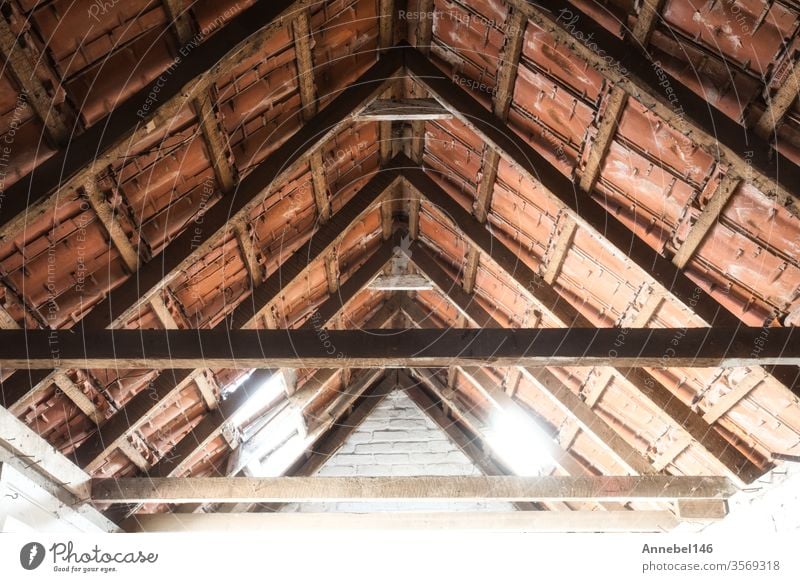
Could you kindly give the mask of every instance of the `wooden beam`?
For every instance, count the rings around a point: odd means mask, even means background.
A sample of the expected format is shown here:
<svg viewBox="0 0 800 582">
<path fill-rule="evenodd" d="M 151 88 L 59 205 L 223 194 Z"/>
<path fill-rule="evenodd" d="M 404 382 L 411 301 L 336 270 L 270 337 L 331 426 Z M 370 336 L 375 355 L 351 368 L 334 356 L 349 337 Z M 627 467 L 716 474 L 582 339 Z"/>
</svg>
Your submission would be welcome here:
<svg viewBox="0 0 800 582">
<path fill-rule="evenodd" d="M 480 251 L 475 246 L 471 246 L 468 251 L 465 264 L 463 269 L 462 282 L 462 287 L 467 294 L 473 293 L 477 278 L 477 274 L 480 263 Z"/>
<path fill-rule="evenodd" d="M 638 15 L 631 34 L 632 39 L 639 45 L 638 48 L 646 50 L 650 38 L 660 17 L 660 13 L 664 4 L 664 0 L 642 0 Z"/>
<path fill-rule="evenodd" d="M 7 431 L 12 427 L 5 423 L 3 416 L 9 414 L 6 410 L 0 410 L 0 427 L 3 431 L 0 440 L 0 482 L 4 481 L 11 469 L 19 476 L 23 476 L 26 482 L 18 484 L 30 493 L 31 486 L 37 486 L 56 499 L 60 506 L 70 508 L 101 531 L 112 533 L 121 531 L 119 527 L 92 506 L 86 502 L 87 497 L 76 495 L 76 488 L 89 493 L 89 475 L 81 471 L 51 447 L 47 442 L 18 420 L 20 425 L 26 429 L 24 443 L 17 432 Z M 46 462 L 35 453 L 49 449 L 51 455 L 60 455 L 60 460 L 55 456 L 49 456 Z M 78 481 L 69 481 L 67 474 L 77 478 L 81 483 L 79 488 L 75 486 Z M 65 471 L 61 471 L 58 466 L 63 464 L 63 468 L 72 466 Z"/>
<path fill-rule="evenodd" d="M 616 131 L 618 122 L 624 109 L 628 96 L 624 89 L 613 83 L 612 87 L 604 102 L 602 110 L 598 112 L 597 131 L 592 141 L 587 143 L 588 155 L 580 176 L 580 188 L 585 192 L 591 192 L 600 174 L 603 161 L 607 154 Z M 645 0 L 642 4 L 633 29 L 629 36 L 636 45 L 645 51 L 651 35 L 655 27 L 664 0 Z"/>
<path fill-rule="evenodd" d="M 98 424 L 104 420 L 104 416 L 91 399 L 62 371 L 58 371 L 54 376 L 53 380 L 59 390 L 83 412 L 93 423 Z"/>
<path fill-rule="evenodd" d="M 4 58 L 4 62 L 10 69 L 22 89 L 21 98 L 26 104 L 30 104 L 43 124 L 47 135 L 52 145 L 65 147 L 74 130 L 73 125 L 55 104 L 55 96 L 48 91 L 37 72 L 37 67 L 46 67 L 46 61 L 33 54 L 23 38 L 12 31 L 8 22 L 4 16 L 0 16 L 0 51 Z M 13 198 L 10 192 L 7 202 L 12 202 Z"/>
<path fill-rule="evenodd" d="M 378 16 L 379 20 L 378 26 L 379 28 L 379 46 L 381 50 L 385 50 L 395 44 L 395 34 L 397 21 L 396 17 L 395 0 L 379 0 Z"/>
<path fill-rule="evenodd" d="M 773 141 L 776 130 L 786 113 L 797 99 L 800 92 L 800 57 L 795 56 L 786 75 L 775 94 L 767 98 L 767 108 L 758 120 L 754 128 L 757 135 L 766 140 Z"/>
<path fill-rule="evenodd" d="M 209 90 L 198 96 L 194 103 L 194 107 L 202 135 L 208 151 L 209 160 L 220 188 L 225 194 L 233 191 L 238 181 L 237 170 L 233 161 L 228 137 L 220 125 L 216 111 L 213 105 L 214 99 L 212 94 L 213 88 L 209 88 Z"/>
<path fill-rule="evenodd" d="M 555 501 L 657 501 L 687 499 L 726 499 L 737 490 L 726 478 L 705 476 L 573 477 L 460 476 L 456 477 L 356 477 L 198 478 L 143 478 L 93 479 L 91 498 L 94 502 L 130 503 L 251 502 L 329 502 L 370 500 L 383 502 L 404 501 Z"/>
<path fill-rule="evenodd" d="M 159 321 L 161 322 L 165 329 L 179 329 L 181 328 L 173 314 L 169 309 L 161 295 L 156 295 L 151 299 L 150 304 Z"/>
<path fill-rule="evenodd" d="M 529 19 L 551 36 L 556 46 L 564 46 L 597 70 L 612 85 L 618 85 L 634 98 L 675 129 L 741 178 L 750 179 L 756 187 L 795 215 L 800 214 L 800 206 L 793 186 L 800 182 L 800 168 L 772 149 L 765 140 L 742 130 L 742 126 L 717 109 L 709 108 L 705 99 L 673 78 L 656 62 L 641 50 L 631 50 L 632 44 L 616 37 L 593 19 L 565 0 L 554 0 L 548 3 L 546 10 L 524 0 L 510 0 L 511 5 L 524 12 Z M 753 157 L 745 158 L 745 152 L 751 152 Z"/>
<path fill-rule="evenodd" d="M 759 384 L 765 380 L 766 374 L 754 371 L 742 378 L 738 383 L 731 391 L 724 395 L 704 414 L 704 418 L 710 425 L 726 414 L 756 388 Z"/>
<path fill-rule="evenodd" d="M 242 255 L 243 261 L 250 277 L 252 287 L 256 287 L 263 282 L 265 269 L 261 264 L 259 260 L 259 254 L 254 243 L 250 228 L 247 222 L 241 219 L 238 219 L 232 222 L 233 233 L 237 241 L 238 246 Z"/>
<path fill-rule="evenodd" d="M 543 279 L 550 285 L 554 283 L 560 272 L 573 241 L 577 228 L 577 223 L 572 219 L 567 217 L 563 222 L 554 244 L 548 255 L 543 275 Z"/>
<path fill-rule="evenodd" d="M 3 407 L 0 407 L 0 448 L 8 451 L 16 458 L 25 463 L 26 467 L 45 477 L 52 482 L 61 486 L 78 500 L 82 501 L 90 498 L 91 491 L 90 476 L 51 445 L 43 438 Z"/>
<path fill-rule="evenodd" d="M 514 94 L 514 89 L 518 73 L 518 67 L 521 56 L 527 23 L 527 18 L 522 11 L 512 8 L 505 25 L 505 38 L 498 65 L 496 91 L 494 96 L 493 109 L 495 116 L 504 121 L 507 120 Z"/>
<path fill-rule="evenodd" d="M 116 211 L 98 190 L 95 182 L 88 182 L 83 185 L 82 190 L 87 200 L 108 234 L 114 247 L 119 253 L 129 272 L 133 273 L 138 270 L 140 262 L 139 252 L 133 245 L 124 231 L 116 215 Z"/>
<path fill-rule="evenodd" d="M 686 238 L 672 259 L 673 264 L 680 269 L 684 269 L 702 244 L 713 227 L 717 222 L 722 212 L 734 193 L 742 182 L 740 178 L 729 174 L 723 176 L 716 190 L 706 204 L 698 218 L 691 227 Z"/>
<path fill-rule="evenodd" d="M 191 20 L 191 14 L 190 9 L 186 8 L 182 0 L 163 0 L 163 4 L 178 39 L 181 43 L 185 43 L 192 38 L 194 31 Z"/>
<path fill-rule="evenodd" d="M 417 23 L 416 38 L 416 46 L 421 53 L 425 55 L 430 54 L 433 35 L 433 26 L 435 6 L 434 0 L 419 0 L 417 5 L 420 16 Z"/>
<path fill-rule="evenodd" d="M 365 330 L 331 330 L 330 339 L 349 360 L 326 354 L 324 347 L 311 330 L 247 330 L 239 329 L 183 330 L 0 330 L 0 367 L 20 369 L 49 369 L 55 363 L 60 367 L 89 369 L 110 367 L 120 369 L 216 368 L 318 367 L 322 368 L 403 366 L 447 367 L 452 365 L 475 366 L 532 366 L 715 367 L 738 367 L 765 364 L 800 365 L 800 345 L 797 328 L 773 328 L 765 338 L 761 328 L 628 329 L 620 342 L 621 331 L 617 329 L 566 328 L 489 330 L 457 329 L 438 330 L 412 330 L 395 339 L 377 329 L 373 338 Z M 757 342 L 764 347 L 758 354 L 752 351 Z M 53 345 L 59 350 L 54 361 Z"/>
<path fill-rule="evenodd" d="M 307 122 L 317 114 L 318 107 L 314 71 L 312 47 L 313 38 L 310 26 L 309 12 L 305 10 L 298 13 L 292 24 L 297 65 L 297 74 L 301 100 L 303 118 Z"/>
<path fill-rule="evenodd" d="M 331 296 L 337 292 L 339 285 L 339 275 L 340 277 L 338 258 L 336 252 L 332 251 L 327 254 L 324 259 L 325 265 L 325 269 L 328 292 Z"/>
<path fill-rule="evenodd" d="M 402 98 L 398 99 L 378 99 L 362 111 L 357 117 L 358 121 L 369 122 L 414 121 L 446 120 L 452 119 L 454 115 L 434 99 L 426 98 Z"/>
<path fill-rule="evenodd" d="M 500 156 L 496 150 L 487 146 L 484 150 L 481 172 L 481 181 L 478 187 L 474 211 L 476 218 L 482 223 L 486 221 L 491 208 L 491 203 L 499 166 Z"/>
<path fill-rule="evenodd" d="M 623 88 L 615 85 L 611 89 L 604 101 L 602 109 L 598 112 L 597 131 L 585 147 L 589 149 L 586 160 L 580 172 L 579 187 L 584 192 L 591 193 L 602 169 L 602 165 L 615 135 L 618 123 L 628 98 L 627 94 Z"/>
<path fill-rule="evenodd" d="M 459 512 L 421 513 L 412 512 L 390 513 L 293 513 L 159 514 L 138 515 L 123 525 L 128 532 L 228 532 L 232 533 L 295 530 L 299 531 L 326 530 L 337 533 L 343 530 L 408 530 L 416 532 L 423 530 L 437 530 L 445 532 L 460 530 L 473 532 L 477 530 L 517 532 L 582 532 L 661 533 L 676 528 L 680 523 L 671 511 L 580 511 Z"/>
<path fill-rule="evenodd" d="M 77 135 L 71 136 L 69 147 L 63 148 L 6 191 L 7 196 L 0 210 L 0 236 L 7 240 L 19 234 L 27 224 L 53 209 L 57 201 L 56 190 L 75 190 L 88 181 L 96 179 L 96 174 L 112 160 L 123 158 L 129 153 L 130 144 L 143 140 L 157 127 L 169 127 L 179 111 L 193 99 L 208 89 L 220 75 L 229 71 L 232 64 L 246 59 L 262 50 L 267 39 L 285 26 L 287 17 L 300 7 L 313 4 L 313 0 L 277 0 L 273 2 L 255 4 L 233 17 L 228 24 L 194 47 L 188 57 L 182 58 L 164 74 L 158 102 L 153 102 L 149 95 L 153 90 L 153 83 L 149 83 L 119 106 L 109 115 Z"/>
</svg>

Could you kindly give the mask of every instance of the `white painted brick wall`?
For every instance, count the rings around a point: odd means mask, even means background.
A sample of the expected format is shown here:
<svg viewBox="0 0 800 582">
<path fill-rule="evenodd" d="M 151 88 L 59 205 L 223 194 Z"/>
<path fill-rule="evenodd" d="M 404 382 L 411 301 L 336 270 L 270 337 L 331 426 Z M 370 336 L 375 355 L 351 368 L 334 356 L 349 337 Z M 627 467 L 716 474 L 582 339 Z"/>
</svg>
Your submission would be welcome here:
<svg viewBox="0 0 800 582">
<path fill-rule="evenodd" d="M 481 471 L 452 443 L 444 432 L 434 423 L 399 389 L 388 396 L 354 432 L 316 474 L 322 476 L 443 476 L 482 475 Z M 334 511 L 364 512 L 373 511 L 513 511 L 512 504 L 502 502 L 488 503 L 456 503 L 452 504 L 430 503 L 358 503 L 323 504 L 319 503 L 289 504 L 282 510 L 311 512 Z"/>
</svg>

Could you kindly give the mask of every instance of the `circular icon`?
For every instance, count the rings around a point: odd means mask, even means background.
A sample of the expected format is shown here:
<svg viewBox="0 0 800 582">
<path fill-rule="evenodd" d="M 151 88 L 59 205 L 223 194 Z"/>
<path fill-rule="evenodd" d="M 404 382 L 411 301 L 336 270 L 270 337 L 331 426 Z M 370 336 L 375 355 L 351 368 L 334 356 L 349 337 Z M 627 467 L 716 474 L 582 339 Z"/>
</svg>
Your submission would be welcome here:
<svg viewBox="0 0 800 582">
<path fill-rule="evenodd" d="M 42 544 L 35 542 L 30 542 L 23 546 L 20 552 L 20 562 L 23 568 L 27 570 L 33 570 L 39 567 L 42 563 L 45 557 L 45 549 Z"/>
</svg>

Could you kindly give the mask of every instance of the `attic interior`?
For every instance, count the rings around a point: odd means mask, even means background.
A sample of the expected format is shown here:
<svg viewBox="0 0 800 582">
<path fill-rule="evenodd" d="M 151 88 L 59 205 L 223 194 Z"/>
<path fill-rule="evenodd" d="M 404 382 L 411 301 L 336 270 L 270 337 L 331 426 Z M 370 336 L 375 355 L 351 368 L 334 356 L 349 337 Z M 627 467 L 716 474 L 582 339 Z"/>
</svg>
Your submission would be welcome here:
<svg viewBox="0 0 800 582">
<path fill-rule="evenodd" d="M 3 0 L 0 43 L 5 65 L 0 78 L 0 381 L 0 526 L 5 531 L 189 531 L 309 527 L 473 527 L 541 531 L 695 531 L 710 528 L 797 529 L 800 449 L 800 342 L 793 330 L 800 320 L 800 36 L 800 9 L 794 0 L 571 0 L 538 4 L 521 0 L 129 0 Z"/>
</svg>

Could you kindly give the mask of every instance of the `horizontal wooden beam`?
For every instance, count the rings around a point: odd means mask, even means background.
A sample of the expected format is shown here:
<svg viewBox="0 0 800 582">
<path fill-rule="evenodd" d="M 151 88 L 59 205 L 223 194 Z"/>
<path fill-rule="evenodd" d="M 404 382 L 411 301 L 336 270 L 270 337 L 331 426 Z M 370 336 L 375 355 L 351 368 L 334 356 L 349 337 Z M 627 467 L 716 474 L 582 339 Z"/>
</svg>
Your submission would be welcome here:
<svg viewBox="0 0 800 582">
<path fill-rule="evenodd" d="M 204 368 L 287 368 L 503 366 L 598 366 L 611 365 L 629 367 L 735 367 L 765 364 L 800 365 L 800 331 L 794 328 L 774 328 L 767 335 L 762 328 L 627 329 L 560 328 L 556 329 L 426 329 L 406 330 L 401 335 L 392 330 L 331 330 L 322 342 L 316 330 L 84 330 L 70 330 L 0 330 L 0 367 L 21 369 L 39 369 L 52 367 L 137 369 Z"/>
<path fill-rule="evenodd" d="M 569 501 L 609 501 L 703 499 L 725 499 L 736 492 L 735 486 L 724 477 L 652 476 L 559 477 L 555 476 L 526 477 L 506 476 L 426 477 L 367 477 L 183 478 L 148 478 L 96 479 L 92 481 L 92 501 L 97 502 L 129 503 L 252 502 L 329 502 L 366 500 L 381 501 L 459 501 L 463 500 L 544 501 L 552 500 Z"/>
<path fill-rule="evenodd" d="M 434 99 L 422 98 L 415 99 L 378 99 L 361 112 L 357 117 L 359 121 L 420 121 L 452 119 L 454 115 Z"/>
<path fill-rule="evenodd" d="M 401 513 L 246 513 L 157 514 L 138 515 L 123 525 L 128 532 L 260 532 L 266 530 L 363 530 L 388 529 L 411 530 L 476 530 L 526 532 L 589 532 L 659 533 L 673 529 L 680 523 L 671 510 L 649 511 L 554 511 Z"/>
</svg>

